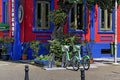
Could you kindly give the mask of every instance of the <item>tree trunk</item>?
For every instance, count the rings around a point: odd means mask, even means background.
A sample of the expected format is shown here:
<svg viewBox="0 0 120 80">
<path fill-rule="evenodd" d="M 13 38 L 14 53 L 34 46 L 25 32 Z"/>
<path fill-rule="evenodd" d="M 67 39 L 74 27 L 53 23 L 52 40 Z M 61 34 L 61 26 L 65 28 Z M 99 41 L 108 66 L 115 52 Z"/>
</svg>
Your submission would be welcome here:
<svg viewBox="0 0 120 80">
<path fill-rule="evenodd" d="M 51 39 L 63 39 L 63 30 L 64 24 L 62 23 L 61 25 L 57 26 L 55 26 L 51 36 Z"/>
</svg>

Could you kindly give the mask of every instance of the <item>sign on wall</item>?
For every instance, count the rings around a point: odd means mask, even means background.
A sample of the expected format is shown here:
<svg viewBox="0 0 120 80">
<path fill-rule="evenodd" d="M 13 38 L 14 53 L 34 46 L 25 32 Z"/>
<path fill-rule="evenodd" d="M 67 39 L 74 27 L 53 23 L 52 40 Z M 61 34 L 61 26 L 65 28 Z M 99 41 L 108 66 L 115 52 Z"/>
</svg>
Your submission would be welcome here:
<svg viewBox="0 0 120 80">
<path fill-rule="evenodd" d="M 18 12 L 18 17 L 19 23 L 22 23 L 24 15 L 24 10 L 22 5 L 19 5 Z"/>
</svg>

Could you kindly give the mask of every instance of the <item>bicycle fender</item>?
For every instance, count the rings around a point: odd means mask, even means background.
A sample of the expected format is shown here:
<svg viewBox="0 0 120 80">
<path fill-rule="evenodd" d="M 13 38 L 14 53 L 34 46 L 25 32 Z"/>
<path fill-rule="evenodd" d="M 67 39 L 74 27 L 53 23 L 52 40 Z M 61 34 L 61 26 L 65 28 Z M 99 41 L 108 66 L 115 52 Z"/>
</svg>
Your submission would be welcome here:
<svg viewBox="0 0 120 80">
<path fill-rule="evenodd" d="M 90 57 L 88 56 L 84 56 L 83 59 L 90 59 Z"/>
</svg>

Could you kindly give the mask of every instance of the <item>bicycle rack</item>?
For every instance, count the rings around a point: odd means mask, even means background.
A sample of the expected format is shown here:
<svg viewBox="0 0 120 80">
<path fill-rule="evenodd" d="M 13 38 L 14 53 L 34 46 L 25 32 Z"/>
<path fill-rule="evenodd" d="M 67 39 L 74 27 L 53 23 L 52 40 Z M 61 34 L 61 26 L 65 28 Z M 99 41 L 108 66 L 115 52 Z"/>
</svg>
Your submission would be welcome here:
<svg viewBox="0 0 120 80">
<path fill-rule="evenodd" d="M 55 59 L 55 54 L 53 53 L 51 53 L 50 56 L 48 63 L 49 61 L 48 66 L 48 68 L 52 68 L 53 67 L 54 57 Z"/>
</svg>

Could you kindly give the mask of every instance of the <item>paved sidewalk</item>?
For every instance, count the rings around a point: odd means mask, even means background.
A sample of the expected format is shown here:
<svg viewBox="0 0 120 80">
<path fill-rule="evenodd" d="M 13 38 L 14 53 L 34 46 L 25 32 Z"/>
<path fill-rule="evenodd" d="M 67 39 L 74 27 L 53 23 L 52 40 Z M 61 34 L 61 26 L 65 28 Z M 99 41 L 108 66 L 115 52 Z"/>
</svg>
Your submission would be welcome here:
<svg viewBox="0 0 120 80">
<path fill-rule="evenodd" d="M 62 69 L 56 70 L 45 70 L 41 67 L 29 64 L 23 63 L 14 62 L 0 61 L 0 80 L 24 80 L 25 73 L 24 68 L 25 70 L 25 65 L 29 65 L 29 80 L 81 80 L 80 77 L 80 70 L 76 71 L 68 70 L 65 69 L 61 70 Z M 86 79 L 84 80 L 120 80 L 120 65 L 116 65 L 118 66 L 112 64 L 113 61 L 114 63 L 114 60 L 112 59 L 96 59 L 98 58 L 94 59 L 94 62 L 95 63 L 91 64 L 91 68 L 87 71 L 85 71 L 85 77 Z M 96 68 L 92 68 L 92 66 L 96 66 Z M 118 59 L 118 63 L 120 63 L 119 61 Z"/>
<path fill-rule="evenodd" d="M 114 65 L 114 58 L 94 58 L 94 63 L 90 65 L 91 70 L 93 68 L 97 68 L 101 66 L 109 66 L 111 65 L 109 64 Z M 46 68 L 46 67 L 43 69 L 48 70 L 65 70 L 67 68 L 58 67 Z M 119 57 L 117 61 L 119 62 L 117 63 L 120 63 L 120 58 Z M 68 69 L 72 69 L 72 67 L 68 67 Z M 120 65 L 120 64 L 117 64 L 119 65 Z"/>
</svg>

